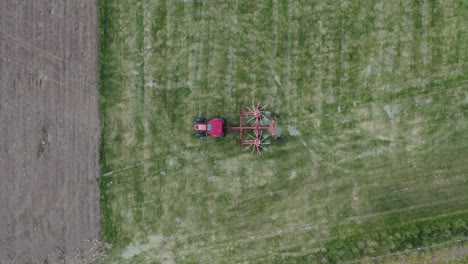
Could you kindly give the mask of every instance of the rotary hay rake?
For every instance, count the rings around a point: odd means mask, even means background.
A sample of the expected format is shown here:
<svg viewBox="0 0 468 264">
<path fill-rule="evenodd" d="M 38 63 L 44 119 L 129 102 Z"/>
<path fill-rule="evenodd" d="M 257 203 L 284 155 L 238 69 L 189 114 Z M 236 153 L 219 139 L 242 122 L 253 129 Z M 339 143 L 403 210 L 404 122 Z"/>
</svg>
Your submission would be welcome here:
<svg viewBox="0 0 468 264">
<path fill-rule="evenodd" d="M 261 101 L 254 99 L 243 107 L 240 111 L 240 121 L 239 126 L 233 127 L 229 126 L 227 131 L 238 131 L 240 136 L 239 144 L 246 147 L 247 151 L 251 149 L 251 154 L 258 156 L 263 152 L 268 151 L 268 146 L 271 142 L 266 140 L 271 136 L 276 140 L 280 137 L 279 136 L 276 130 L 276 125 L 279 115 L 276 115 L 272 118 L 268 118 L 271 113 L 265 109 L 267 105 L 261 105 Z M 265 130 L 268 133 L 264 133 Z"/>
</svg>

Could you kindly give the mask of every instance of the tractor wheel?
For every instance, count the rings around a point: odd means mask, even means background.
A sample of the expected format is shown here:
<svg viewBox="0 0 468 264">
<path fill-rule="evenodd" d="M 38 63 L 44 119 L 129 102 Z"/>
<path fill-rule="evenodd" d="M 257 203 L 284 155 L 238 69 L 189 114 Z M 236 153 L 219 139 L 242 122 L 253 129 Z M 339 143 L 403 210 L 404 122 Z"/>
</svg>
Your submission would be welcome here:
<svg viewBox="0 0 468 264">
<path fill-rule="evenodd" d="M 202 117 L 196 117 L 195 120 L 195 122 L 199 124 L 204 123 L 206 122 L 206 118 Z"/>
<path fill-rule="evenodd" d="M 198 132 L 194 135 L 197 137 L 205 137 L 206 135 L 206 133 L 202 132 Z"/>
</svg>

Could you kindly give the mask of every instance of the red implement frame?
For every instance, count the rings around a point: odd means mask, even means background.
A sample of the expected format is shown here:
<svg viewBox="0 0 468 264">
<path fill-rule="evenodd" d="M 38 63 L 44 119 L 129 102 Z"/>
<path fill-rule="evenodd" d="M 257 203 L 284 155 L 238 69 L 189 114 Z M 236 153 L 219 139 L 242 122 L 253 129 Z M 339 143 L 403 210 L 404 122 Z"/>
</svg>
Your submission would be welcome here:
<svg viewBox="0 0 468 264">
<path fill-rule="evenodd" d="M 276 141 L 278 136 L 275 132 L 275 127 L 277 120 L 276 115 L 268 126 L 264 126 L 262 123 L 264 119 L 270 121 L 266 116 L 267 111 L 264 110 L 267 105 L 261 106 L 259 100 L 252 100 L 252 107 L 248 104 L 239 112 L 240 116 L 240 125 L 237 127 L 229 127 L 228 130 L 231 131 L 239 131 L 240 136 L 240 140 L 239 145 L 247 146 L 247 150 L 248 149 L 252 148 L 252 154 L 259 156 L 263 151 L 267 151 L 266 145 L 270 144 L 265 140 L 270 136 L 263 137 L 263 131 L 269 131 Z M 255 135 L 247 134 L 250 138 L 244 139 L 244 131 L 248 132 L 253 131 Z M 244 117 L 248 117 L 247 124 L 244 127 Z"/>
</svg>

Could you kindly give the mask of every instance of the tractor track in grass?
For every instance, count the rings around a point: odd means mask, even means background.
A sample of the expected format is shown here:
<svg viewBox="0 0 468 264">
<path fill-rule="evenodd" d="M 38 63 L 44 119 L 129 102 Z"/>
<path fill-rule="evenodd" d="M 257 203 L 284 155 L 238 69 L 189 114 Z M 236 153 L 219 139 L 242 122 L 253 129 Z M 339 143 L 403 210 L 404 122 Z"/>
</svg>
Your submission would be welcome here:
<svg viewBox="0 0 468 264">
<path fill-rule="evenodd" d="M 117 173 L 125 171 L 132 169 L 136 167 L 142 166 L 148 163 L 154 162 L 159 160 L 163 157 L 167 157 L 166 158 L 171 156 L 171 154 L 179 153 L 183 151 L 198 148 L 201 146 L 199 145 L 195 145 L 193 146 L 185 147 L 173 152 L 170 152 L 153 157 L 141 160 L 137 162 L 119 169 L 104 172 L 100 177 L 106 177 L 114 175 L 114 173 Z M 211 145 L 223 143 L 220 141 L 216 141 L 212 143 L 204 143 L 205 145 L 209 144 Z M 176 171 L 184 168 L 182 167 L 170 170 L 164 170 L 167 171 Z M 173 156 L 177 156 L 179 155 L 175 155 Z"/>
</svg>

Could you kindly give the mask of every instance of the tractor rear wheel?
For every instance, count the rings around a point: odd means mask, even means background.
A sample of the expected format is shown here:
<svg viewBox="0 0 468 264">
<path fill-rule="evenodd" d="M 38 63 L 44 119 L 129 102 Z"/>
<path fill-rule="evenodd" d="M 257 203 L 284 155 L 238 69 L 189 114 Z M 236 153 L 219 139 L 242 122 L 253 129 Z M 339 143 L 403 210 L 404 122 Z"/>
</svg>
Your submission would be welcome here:
<svg viewBox="0 0 468 264">
<path fill-rule="evenodd" d="M 206 122 L 206 118 L 202 117 L 196 117 L 195 120 L 195 122 L 200 124 L 201 123 L 205 123 Z"/>
<path fill-rule="evenodd" d="M 204 132 L 198 132 L 194 135 L 197 137 L 205 137 L 206 135 L 206 133 Z"/>
</svg>

